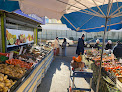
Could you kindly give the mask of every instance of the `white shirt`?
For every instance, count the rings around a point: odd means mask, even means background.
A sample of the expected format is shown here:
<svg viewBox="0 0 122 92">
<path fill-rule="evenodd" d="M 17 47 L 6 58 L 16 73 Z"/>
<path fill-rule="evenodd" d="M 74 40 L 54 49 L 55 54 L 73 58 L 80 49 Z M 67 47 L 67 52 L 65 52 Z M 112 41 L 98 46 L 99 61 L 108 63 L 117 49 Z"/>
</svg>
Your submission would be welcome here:
<svg viewBox="0 0 122 92">
<path fill-rule="evenodd" d="M 54 48 L 59 48 L 59 43 L 57 39 L 55 39 L 54 44 Z"/>
</svg>

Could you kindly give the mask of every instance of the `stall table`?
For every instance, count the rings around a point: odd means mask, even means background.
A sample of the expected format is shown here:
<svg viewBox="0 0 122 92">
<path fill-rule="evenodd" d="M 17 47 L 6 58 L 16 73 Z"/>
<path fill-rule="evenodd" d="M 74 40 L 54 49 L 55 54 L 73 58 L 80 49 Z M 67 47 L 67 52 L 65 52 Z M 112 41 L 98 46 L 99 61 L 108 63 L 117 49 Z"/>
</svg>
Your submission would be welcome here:
<svg viewBox="0 0 122 92">
<path fill-rule="evenodd" d="M 53 60 L 53 50 L 51 50 L 49 54 L 40 62 L 39 61 L 38 65 L 35 66 L 33 70 L 32 68 L 32 70 L 28 76 L 22 79 L 22 81 L 18 87 L 13 91 L 15 92 L 21 92 L 19 91 L 24 92 L 36 92 L 38 86 L 41 82 L 42 79 L 45 75 L 50 65 Z"/>
<path fill-rule="evenodd" d="M 100 83 L 99 92 L 122 92 L 119 90 L 122 90 L 118 87 L 121 87 L 117 85 L 119 84 L 115 81 L 118 80 L 112 76 L 107 72 L 103 69 L 105 68 L 102 68 L 102 73 L 101 71 L 102 76 L 101 74 L 101 79 Z M 96 65 L 94 61 L 88 58 L 85 58 L 87 63 L 89 62 L 91 65 L 89 65 L 93 71 L 93 84 L 96 85 L 97 85 L 97 81 L 99 73 L 99 66 Z"/>
</svg>

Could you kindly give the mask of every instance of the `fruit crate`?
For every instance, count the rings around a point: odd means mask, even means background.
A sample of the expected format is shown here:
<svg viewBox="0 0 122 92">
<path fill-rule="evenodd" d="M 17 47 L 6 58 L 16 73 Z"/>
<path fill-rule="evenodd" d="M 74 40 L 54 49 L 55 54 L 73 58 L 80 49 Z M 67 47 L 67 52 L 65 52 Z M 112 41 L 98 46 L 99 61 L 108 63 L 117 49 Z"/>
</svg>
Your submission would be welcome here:
<svg viewBox="0 0 122 92">
<path fill-rule="evenodd" d="M 33 69 L 29 69 L 20 79 L 18 79 L 16 83 L 12 86 L 8 92 L 14 92 L 14 91 L 20 84 L 21 83 L 22 83 L 24 79 L 28 76 Z M 11 79 L 13 79 L 11 78 L 16 79 L 16 77 L 10 77 Z"/>
<path fill-rule="evenodd" d="M 116 79 L 116 87 L 122 92 L 122 82 L 118 79 L 121 78 L 121 80 L 122 80 L 122 78 L 122 77 L 118 77 Z"/>
<path fill-rule="evenodd" d="M 111 86 L 107 83 L 106 82 L 107 90 L 109 92 L 122 92 L 115 86 Z"/>
</svg>

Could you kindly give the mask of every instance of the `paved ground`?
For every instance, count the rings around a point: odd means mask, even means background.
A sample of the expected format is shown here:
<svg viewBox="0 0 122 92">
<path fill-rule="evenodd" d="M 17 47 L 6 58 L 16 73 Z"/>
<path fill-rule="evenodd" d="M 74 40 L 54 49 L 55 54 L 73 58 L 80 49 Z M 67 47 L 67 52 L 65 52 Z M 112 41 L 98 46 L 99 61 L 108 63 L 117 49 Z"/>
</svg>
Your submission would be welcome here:
<svg viewBox="0 0 122 92">
<path fill-rule="evenodd" d="M 47 72 L 45 76 L 42 80 L 42 82 L 39 87 L 38 86 L 37 92 L 67 92 L 67 88 L 69 87 L 69 77 L 70 73 L 69 69 L 70 63 L 72 59 L 72 56 L 78 56 L 75 54 L 76 48 L 77 47 L 68 47 L 67 50 L 67 57 L 57 56 L 55 58 Z M 76 79 L 76 81 L 78 85 L 75 86 L 79 86 L 82 87 L 86 86 L 85 87 L 89 85 L 86 81 L 85 79 Z M 88 79 L 87 81 L 89 81 Z"/>
</svg>

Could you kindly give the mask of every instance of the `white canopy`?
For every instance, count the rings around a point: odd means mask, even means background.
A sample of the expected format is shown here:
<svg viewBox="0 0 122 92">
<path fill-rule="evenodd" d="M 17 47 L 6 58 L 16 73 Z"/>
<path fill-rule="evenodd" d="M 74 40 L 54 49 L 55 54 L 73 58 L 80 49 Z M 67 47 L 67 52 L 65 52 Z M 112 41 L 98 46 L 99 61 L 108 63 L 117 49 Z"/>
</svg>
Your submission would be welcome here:
<svg viewBox="0 0 122 92">
<path fill-rule="evenodd" d="M 49 30 L 71 30 L 68 28 L 67 27 L 65 24 L 44 24 L 46 25 L 41 25 L 42 29 Z"/>
<path fill-rule="evenodd" d="M 114 29 L 113 29 L 108 32 L 122 32 L 122 28 L 118 30 Z"/>
<path fill-rule="evenodd" d="M 84 13 L 86 13 L 92 15 L 101 17 L 105 17 L 105 15 L 102 11 L 99 6 L 104 4 L 108 4 L 109 0 L 19 0 L 20 8 L 24 13 L 31 14 L 33 13 L 36 14 L 41 17 L 44 16 L 46 16 L 50 18 L 60 19 L 61 18 L 63 14 L 68 13 L 74 12 L 77 11 L 81 12 L 78 10 L 83 10 L 83 11 L 82 12 Z M 83 9 L 87 9 L 92 7 L 96 7 L 97 6 L 101 13 L 99 13 L 91 9 L 88 9 L 90 10 L 89 12 L 88 10 L 85 10 Z M 122 0 L 110 0 L 110 7 L 111 7 L 113 2 L 122 2 Z M 119 15 L 115 15 L 117 16 L 121 16 L 122 14 L 121 12 Z M 112 16 L 110 17 L 114 17 L 116 16 Z M 120 7 L 121 9 L 122 7 L 122 6 Z M 91 10 L 92 12 L 91 11 L 90 13 Z"/>
</svg>

